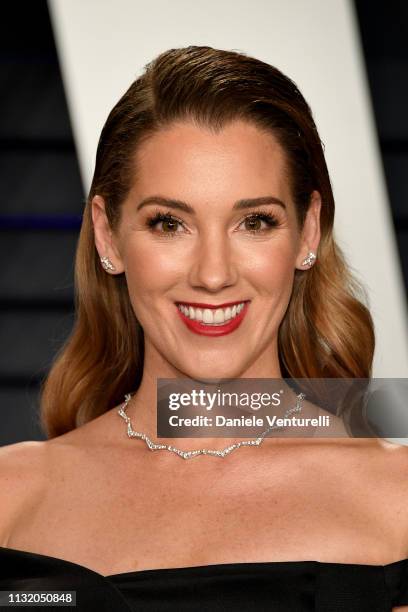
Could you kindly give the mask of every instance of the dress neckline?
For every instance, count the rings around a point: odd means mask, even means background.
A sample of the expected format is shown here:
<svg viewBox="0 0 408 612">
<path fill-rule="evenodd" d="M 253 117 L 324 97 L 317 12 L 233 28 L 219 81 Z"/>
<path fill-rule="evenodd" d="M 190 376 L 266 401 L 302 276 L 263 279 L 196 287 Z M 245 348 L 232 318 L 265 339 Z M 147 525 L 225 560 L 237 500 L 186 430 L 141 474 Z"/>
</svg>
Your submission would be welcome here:
<svg viewBox="0 0 408 612">
<path fill-rule="evenodd" d="M 104 575 L 81 564 L 61 558 L 34 552 L 21 550 L 8 547 L 0 546 L 0 552 L 4 551 L 18 555 L 52 561 L 94 574 L 100 578 L 107 580 L 118 580 L 122 578 L 141 578 L 161 574 L 183 573 L 188 574 L 202 574 L 206 575 L 215 571 L 229 571 L 238 569 L 265 568 L 269 566 L 302 565 L 306 566 L 312 564 L 332 566 L 349 567 L 396 568 L 399 564 L 408 564 L 408 558 L 401 559 L 384 565 L 379 564 L 346 563 L 311 560 L 264 561 L 266 562 L 243 562 L 221 563 L 182 567 L 160 568 L 156 568 L 141 570 L 133 570 L 116 574 Z"/>
</svg>

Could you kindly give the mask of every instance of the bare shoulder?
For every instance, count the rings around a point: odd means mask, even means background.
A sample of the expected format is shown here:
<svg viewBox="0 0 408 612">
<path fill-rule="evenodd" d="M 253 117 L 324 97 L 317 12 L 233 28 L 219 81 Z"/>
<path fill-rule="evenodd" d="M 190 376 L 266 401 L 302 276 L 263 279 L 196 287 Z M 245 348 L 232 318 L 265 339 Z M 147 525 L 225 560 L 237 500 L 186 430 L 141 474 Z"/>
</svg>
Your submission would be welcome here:
<svg viewBox="0 0 408 612">
<path fill-rule="evenodd" d="M 406 445 L 392 442 L 386 439 L 379 438 L 375 439 L 374 446 L 376 451 L 376 455 L 379 461 L 383 462 L 387 468 L 392 468 L 392 473 L 397 479 L 402 478 L 401 483 L 402 485 L 407 477 L 408 479 L 408 440 Z M 408 487 L 407 489 L 407 495 L 408 493 Z"/>
<path fill-rule="evenodd" d="M 15 522 L 27 508 L 41 495 L 46 479 L 48 460 L 47 462 L 48 452 L 47 441 L 25 441 L 4 446 L 0 448 L 0 486 L 2 494 L 2 501 L 0 509 L 0 545 L 5 545 Z"/>
<path fill-rule="evenodd" d="M 396 486 L 399 486 L 404 503 L 406 509 L 404 513 L 405 517 L 405 522 L 407 526 L 407 554 L 408 552 L 408 445 L 397 444 L 384 440 L 378 440 L 381 447 L 379 454 L 380 458 L 383 458 L 385 466 L 389 469 L 390 477 L 394 481 Z"/>
<path fill-rule="evenodd" d="M 384 466 L 384 470 L 387 476 L 384 476 L 384 481 L 390 483 L 394 495 L 390 497 L 390 509 L 392 510 L 396 524 L 400 524 L 402 542 L 405 548 L 403 557 L 408 558 L 408 445 L 397 444 L 384 440 L 380 440 L 381 449 L 379 453 L 380 460 Z M 385 485 L 385 494 L 387 493 Z"/>
<path fill-rule="evenodd" d="M 28 482 L 32 481 L 41 475 L 41 468 L 46 463 L 47 447 L 48 441 L 25 441 L 7 445 L 0 448 L 0 476 L 2 484 L 7 486 L 7 488 L 14 488 L 25 480 Z"/>
<path fill-rule="evenodd" d="M 389 527 L 389 531 L 393 530 L 395 534 L 395 548 L 400 551 L 398 558 L 408 558 L 408 446 L 391 442 L 380 438 L 372 440 L 371 449 L 367 454 L 368 462 L 363 461 L 364 453 L 357 454 L 357 458 L 360 456 L 366 477 L 366 490 L 372 490 L 373 505 L 379 517 L 382 513 Z"/>
<path fill-rule="evenodd" d="M 356 466 L 356 469 L 361 468 L 362 473 L 366 473 L 367 478 L 372 477 L 377 479 L 378 487 L 383 483 L 385 487 L 389 485 L 393 485 L 398 489 L 400 486 L 401 493 L 406 495 L 408 502 L 408 487 L 406 486 L 408 477 L 408 446 L 391 442 L 383 438 L 352 438 L 344 444 L 349 443 L 353 449 L 351 456 Z"/>
</svg>

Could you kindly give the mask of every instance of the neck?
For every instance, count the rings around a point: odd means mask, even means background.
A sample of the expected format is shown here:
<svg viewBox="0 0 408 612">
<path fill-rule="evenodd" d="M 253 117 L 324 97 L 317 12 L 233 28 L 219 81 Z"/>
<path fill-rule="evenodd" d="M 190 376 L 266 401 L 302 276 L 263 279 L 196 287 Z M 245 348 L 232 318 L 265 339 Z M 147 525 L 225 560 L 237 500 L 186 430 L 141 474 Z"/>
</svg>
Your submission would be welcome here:
<svg viewBox="0 0 408 612">
<path fill-rule="evenodd" d="M 205 449 L 221 450 L 230 445 L 242 440 L 250 440 L 246 437 L 222 437 L 178 438 L 174 437 L 158 438 L 157 433 L 157 378 L 186 379 L 188 375 L 168 366 L 168 364 L 161 363 L 161 367 L 149 367 L 149 356 L 145 354 L 145 363 L 142 380 L 140 386 L 127 405 L 126 414 L 131 420 L 133 430 L 146 434 L 154 443 L 172 445 L 183 451 Z M 286 410 L 296 405 L 296 394 L 290 389 L 282 378 L 279 363 L 272 361 L 270 368 L 251 368 L 232 378 L 252 378 L 281 379 L 280 389 L 284 388 L 284 398 L 280 405 L 268 414 L 275 414 L 279 417 L 283 416 Z M 244 416 L 258 415 L 254 410 Z M 214 385 L 209 391 L 213 393 L 218 385 Z M 260 431 L 264 430 L 268 426 L 265 419 L 266 424 Z M 258 433 L 252 437 L 257 438 Z M 267 363 L 265 358 L 262 363 Z M 205 388 L 208 392 L 208 384 Z"/>
</svg>

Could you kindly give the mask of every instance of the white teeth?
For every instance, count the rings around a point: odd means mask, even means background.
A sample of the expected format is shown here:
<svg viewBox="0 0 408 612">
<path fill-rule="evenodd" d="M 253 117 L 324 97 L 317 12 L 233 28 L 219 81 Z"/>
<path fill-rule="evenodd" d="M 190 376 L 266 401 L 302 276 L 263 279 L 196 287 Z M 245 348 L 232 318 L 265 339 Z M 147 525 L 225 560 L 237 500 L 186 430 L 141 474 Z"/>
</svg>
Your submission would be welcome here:
<svg viewBox="0 0 408 612">
<path fill-rule="evenodd" d="M 238 315 L 244 307 L 244 302 L 232 307 L 228 307 L 224 309 L 220 308 L 216 309 L 205 309 L 195 308 L 191 306 L 178 305 L 178 307 L 184 315 L 193 320 L 199 321 L 209 325 L 218 325 L 222 324 Z"/>
<path fill-rule="evenodd" d="M 225 321 L 225 319 L 223 309 L 217 309 L 213 314 L 213 323 L 224 323 Z"/>
<path fill-rule="evenodd" d="M 203 312 L 203 323 L 209 324 L 214 323 L 212 310 L 208 309 L 204 309 Z"/>
</svg>

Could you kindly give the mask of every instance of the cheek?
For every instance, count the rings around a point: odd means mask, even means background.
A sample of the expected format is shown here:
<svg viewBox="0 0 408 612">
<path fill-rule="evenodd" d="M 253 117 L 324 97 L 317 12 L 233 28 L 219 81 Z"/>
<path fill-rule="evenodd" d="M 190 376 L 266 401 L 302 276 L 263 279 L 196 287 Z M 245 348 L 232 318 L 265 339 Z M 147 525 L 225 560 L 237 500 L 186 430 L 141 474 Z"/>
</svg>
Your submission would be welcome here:
<svg viewBox="0 0 408 612">
<path fill-rule="evenodd" d="M 293 246 L 289 243 L 281 243 L 281 245 L 269 245 L 264 248 L 257 248 L 252 250 L 251 257 L 248 258 L 246 265 L 246 270 L 252 281 L 259 289 L 261 293 L 278 295 L 290 293 L 294 275 L 296 256 Z"/>
<path fill-rule="evenodd" d="M 129 293 L 133 303 L 136 301 L 140 302 L 149 301 L 149 297 L 152 297 L 157 294 L 161 294 L 166 290 L 167 286 L 172 286 L 185 268 L 185 259 L 180 250 L 175 249 L 171 252 L 169 245 L 150 242 L 139 239 L 128 246 L 125 256 L 126 266 L 125 274 L 127 281 Z"/>
</svg>

